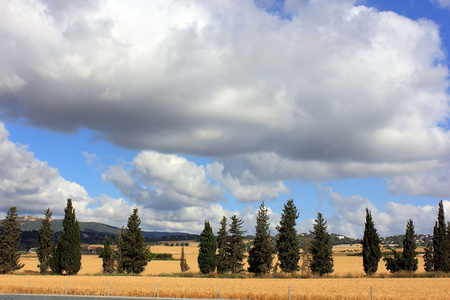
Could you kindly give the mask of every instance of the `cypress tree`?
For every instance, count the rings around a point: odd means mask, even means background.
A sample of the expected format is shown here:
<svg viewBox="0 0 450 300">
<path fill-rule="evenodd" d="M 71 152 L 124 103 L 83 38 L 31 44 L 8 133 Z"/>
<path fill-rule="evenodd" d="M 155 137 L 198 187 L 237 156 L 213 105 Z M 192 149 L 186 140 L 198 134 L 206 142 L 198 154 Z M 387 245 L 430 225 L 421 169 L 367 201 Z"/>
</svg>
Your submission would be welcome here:
<svg viewBox="0 0 450 300">
<path fill-rule="evenodd" d="M 102 259 L 102 263 L 103 273 L 114 273 L 116 269 L 115 264 L 114 252 L 112 248 L 111 247 L 110 240 L 109 236 L 105 235 L 104 240 L 104 245 L 103 250 L 101 255 Z"/>
<path fill-rule="evenodd" d="M 269 273 L 272 267 L 273 254 L 270 237 L 268 208 L 264 205 L 264 201 L 260 206 L 257 213 L 255 230 L 255 238 L 249 252 L 248 262 L 249 266 L 248 271 L 257 275 Z"/>
<path fill-rule="evenodd" d="M 215 237 L 214 237 L 212 229 L 210 225 L 209 221 L 205 221 L 205 225 L 200 237 L 199 252 L 197 262 L 198 260 L 198 264 L 200 271 L 204 274 L 208 274 L 212 272 L 216 269 L 217 262 L 216 257 L 216 252 L 217 246 Z"/>
<path fill-rule="evenodd" d="M 428 242 L 426 247 L 424 249 L 424 257 L 423 255 L 424 263 L 424 268 L 426 272 L 430 272 L 434 270 L 433 253 L 433 246 L 432 242 Z"/>
<path fill-rule="evenodd" d="M 140 227 L 141 221 L 138 215 L 138 209 L 134 209 L 133 212 L 128 219 L 127 228 L 123 231 L 122 240 L 118 245 L 120 249 L 121 260 L 120 261 L 121 265 L 120 269 L 127 273 L 132 274 L 139 274 L 143 272 L 148 263 L 148 257 L 149 249 L 147 244 L 145 243 L 144 238 Z"/>
<path fill-rule="evenodd" d="M 283 209 L 279 226 L 276 228 L 278 232 L 276 240 L 276 250 L 277 252 L 281 270 L 285 272 L 289 272 L 291 273 L 299 270 L 300 248 L 299 240 L 297 236 L 296 225 L 296 220 L 299 215 L 296 207 L 294 204 L 292 199 L 288 200 Z"/>
<path fill-rule="evenodd" d="M 67 199 L 67 205 L 65 209 L 65 216 L 63 222 L 63 232 L 60 234 L 56 250 L 53 252 L 51 266 L 53 272 L 57 274 L 64 274 L 70 275 L 77 274 L 81 268 L 81 241 L 79 224 L 76 219 L 75 210 L 73 207 L 71 199 Z"/>
<path fill-rule="evenodd" d="M 190 269 L 186 261 L 184 250 L 184 244 L 182 247 L 180 262 L 180 267 L 182 272 L 188 271 Z"/>
<path fill-rule="evenodd" d="M 402 242 L 403 248 L 403 252 L 400 253 L 393 249 L 390 257 L 384 257 L 383 259 L 386 263 L 386 268 L 392 273 L 396 272 L 401 271 L 415 272 L 418 268 L 418 259 L 415 258 L 416 254 L 415 249 L 416 249 L 415 236 L 413 221 L 410 219 L 407 223 L 405 237 Z"/>
<path fill-rule="evenodd" d="M 243 240 L 243 235 L 244 231 L 241 230 L 243 221 L 234 214 L 231 218 L 229 233 L 229 242 L 228 246 L 229 264 L 229 270 L 233 273 L 238 273 L 243 271 L 243 267 L 244 265 L 243 261 L 246 256 L 244 255 L 245 250 L 245 246 Z"/>
<path fill-rule="evenodd" d="M 403 270 L 410 272 L 415 272 L 418 268 L 418 260 L 416 257 L 416 253 L 415 251 L 417 247 L 415 241 L 415 234 L 413 222 L 411 219 L 407 223 L 405 237 L 403 241 L 403 251 L 402 255 L 403 261 Z"/>
<path fill-rule="evenodd" d="M 221 226 L 218 232 L 217 241 L 218 254 L 217 255 L 217 271 L 219 274 L 223 274 L 224 272 L 228 271 L 229 267 L 228 266 L 229 262 L 228 261 L 228 238 L 227 223 L 227 219 L 224 215 L 220 223 Z"/>
<path fill-rule="evenodd" d="M 433 229 L 433 256 L 434 270 L 437 271 L 450 272 L 450 244 L 449 237 L 447 234 L 447 226 L 446 228 L 444 209 L 442 199 L 439 203 L 438 215 L 438 219 Z"/>
<path fill-rule="evenodd" d="M 382 256 L 380 246 L 380 238 L 374 225 L 370 211 L 366 207 L 366 219 L 364 233 L 362 240 L 362 246 L 363 264 L 364 272 L 369 275 L 375 274 L 378 268 L 378 263 Z"/>
<path fill-rule="evenodd" d="M 36 251 L 38 258 L 39 262 L 38 266 L 41 274 L 45 274 L 50 267 L 50 261 L 53 250 L 53 244 L 52 240 L 53 238 L 54 232 L 51 227 L 51 219 L 52 213 L 49 207 L 45 212 L 45 217 L 42 221 L 41 227 L 38 231 L 39 239 L 39 245 Z"/>
<path fill-rule="evenodd" d="M 327 231 L 327 227 L 326 222 L 323 218 L 321 213 L 318 211 L 317 218 L 313 227 L 314 229 L 312 233 L 313 234 L 313 238 L 310 245 L 309 250 L 311 254 L 311 259 L 310 268 L 313 273 L 322 276 L 325 274 L 332 273 L 334 264 L 331 240 L 330 234 Z"/>
<path fill-rule="evenodd" d="M 0 236 L 0 274 L 12 273 L 17 270 L 21 269 L 24 265 L 20 263 L 20 254 L 19 250 L 20 236 L 20 224 L 18 220 L 17 207 L 11 207 L 8 211 L 5 219 L 1 221 L 2 232 Z"/>
<path fill-rule="evenodd" d="M 125 247 L 124 243 L 125 229 L 126 228 L 122 227 L 121 231 L 117 238 L 117 250 L 115 253 L 115 259 L 117 263 L 117 269 L 116 269 L 118 273 L 124 273 L 122 258 L 123 257 L 122 253 L 122 249 L 126 248 Z"/>
</svg>

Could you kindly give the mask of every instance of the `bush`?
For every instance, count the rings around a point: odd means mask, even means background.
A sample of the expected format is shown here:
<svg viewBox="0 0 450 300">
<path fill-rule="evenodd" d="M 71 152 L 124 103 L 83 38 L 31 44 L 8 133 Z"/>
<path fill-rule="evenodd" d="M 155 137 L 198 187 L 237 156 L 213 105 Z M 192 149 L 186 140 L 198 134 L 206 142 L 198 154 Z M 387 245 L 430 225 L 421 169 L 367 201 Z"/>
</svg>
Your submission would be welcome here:
<svg viewBox="0 0 450 300">
<path fill-rule="evenodd" d="M 151 253 L 151 251 L 148 255 L 148 257 L 149 261 L 154 260 L 176 260 L 173 258 L 173 254 L 167 253 Z"/>
</svg>

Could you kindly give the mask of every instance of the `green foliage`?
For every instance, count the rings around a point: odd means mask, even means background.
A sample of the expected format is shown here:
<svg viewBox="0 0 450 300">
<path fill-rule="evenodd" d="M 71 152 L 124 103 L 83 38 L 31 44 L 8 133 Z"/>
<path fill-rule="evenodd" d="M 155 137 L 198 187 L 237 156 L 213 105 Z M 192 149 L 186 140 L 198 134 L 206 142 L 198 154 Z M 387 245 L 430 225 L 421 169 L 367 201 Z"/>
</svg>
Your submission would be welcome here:
<svg viewBox="0 0 450 300">
<path fill-rule="evenodd" d="M 114 273 L 116 270 L 116 264 L 114 252 L 110 244 L 110 238 L 106 235 L 105 234 L 104 241 L 104 245 L 103 250 L 101 254 L 103 264 L 102 262 L 103 273 Z"/>
<path fill-rule="evenodd" d="M 296 224 L 296 220 L 299 215 L 296 207 L 291 198 L 284 206 L 279 226 L 276 228 L 278 232 L 276 239 L 276 249 L 278 257 L 280 263 L 280 267 L 283 272 L 289 272 L 291 273 L 299 270 L 299 266 L 298 264 L 300 257 L 299 253 L 300 249 L 299 240 L 297 236 L 297 232 L 295 228 Z"/>
<path fill-rule="evenodd" d="M 198 264 L 200 271 L 204 274 L 208 274 L 212 272 L 216 269 L 217 264 L 216 253 L 217 246 L 215 237 L 214 237 L 212 229 L 210 225 L 209 221 L 205 221 L 205 226 L 200 236 L 199 252 L 197 262 L 198 260 Z"/>
<path fill-rule="evenodd" d="M 65 209 L 65 216 L 63 222 L 63 231 L 59 237 L 57 246 L 54 250 L 51 258 L 50 267 L 55 274 L 65 274 L 70 275 L 77 274 L 81 267 L 81 261 L 80 230 L 78 221 L 76 219 L 75 210 L 73 207 L 71 199 L 67 199 L 67 205 Z"/>
<path fill-rule="evenodd" d="M 410 272 L 415 272 L 418 268 L 418 260 L 416 257 L 416 251 L 415 251 L 417 247 L 415 241 L 415 234 L 413 222 L 411 219 L 407 223 L 405 237 L 403 241 L 403 251 L 402 255 L 403 261 L 403 270 Z"/>
<path fill-rule="evenodd" d="M 374 225 L 370 211 L 366 207 L 366 219 L 364 233 L 362 241 L 362 246 L 363 264 L 364 272 L 369 275 L 375 274 L 378 268 L 378 263 L 382 256 L 380 246 L 380 238 Z"/>
<path fill-rule="evenodd" d="M 398 272 L 404 270 L 404 262 L 402 254 L 393 249 L 391 251 L 391 255 L 384 257 L 383 256 L 383 261 L 385 261 L 386 269 L 390 271 L 392 273 Z"/>
<path fill-rule="evenodd" d="M 321 213 L 318 211 L 317 218 L 313 227 L 314 228 L 313 233 L 314 237 L 311 242 L 309 249 L 311 256 L 310 268 L 313 273 L 314 274 L 322 276 L 326 274 L 334 272 L 333 267 L 334 264 L 331 240 L 330 234 L 327 231 L 327 227 L 326 222 L 323 218 Z"/>
<path fill-rule="evenodd" d="M 133 212 L 128 219 L 127 227 L 121 233 L 120 244 L 118 241 L 119 257 L 120 271 L 130 274 L 139 274 L 143 272 L 148 263 L 148 257 L 149 249 L 148 245 L 144 242 L 144 238 L 140 227 L 141 221 L 138 215 L 138 209 L 134 209 Z"/>
<path fill-rule="evenodd" d="M 233 273 L 239 273 L 243 271 L 243 267 L 244 265 L 243 261 L 246 256 L 244 255 L 245 249 L 245 245 L 243 239 L 243 235 L 244 231 L 241 230 L 243 221 L 234 214 L 231 218 L 229 233 L 228 254 L 229 267 L 229 271 Z"/>
<path fill-rule="evenodd" d="M 438 216 L 438 220 L 435 224 L 433 231 L 433 263 L 435 271 L 450 272 L 450 237 L 448 234 L 447 226 L 446 228 L 444 209 L 442 199 L 439 203 Z"/>
<path fill-rule="evenodd" d="M 410 219 L 407 223 L 405 236 L 402 242 L 403 246 L 403 251 L 404 252 L 400 253 L 392 249 L 391 255 L 383 258 L 386 264 L 386 268 L 392 273 L 401 271 L 414 272 L 418 269 L 418 261 L 415 250 L 416 249 L 415 238 L 414 240 L 415 235 L 413 221 Z"/>
<path fill-rule="evenodd" d="M 52 241 L 54 233 L 52 229 L 51 220 L 52 213 L 49 207 L 45 212 L 45 217 L 42 221 L 41 227 L 38 231 L 39 237 L 39 245 L 36 251 L 38 257 L 40 273 L 45 274 L 50 267 L 50 261 L 54 246 Z"/>
<path fill-rule="evenodd" d="M 249 252 L 248 262 L 249 266 L 248 271 L 257 275 L 269 273 L 272 267 L 273 255 L 273 251 L 271 245 L 270 233 L 269 228 L 269 220 L 268 209 L 263 202 L 260 206 L 257 213 L 255 230 L 256 229 L 255 237 L 253 243 Z"/>
<path fill-rule="evenodd" d="M 182 249 L 180 261 L 180 267 L 182 272 L 185 272 L 189 270 L 190 269 L 186 261 L 185 255 L 184 252 L 184 246 L 182 246 Z"/>
<path fill-rule="evenodd" d="M 173 254 L 167 253 L 155 253 L 149 252 L 148 255 L 148 261 L 157 260 L 176 260 L 173 258 Z"/>
<path fill-rule="evenodd" d="M 224 272 L 228 271 L 229 267 L 228 254 L 228 238 L 227 223 L 227 219 L 224 215 L 220 223 L 221 226 L 218 232 L 217 241 L 218 252 L 217 255 L 217 271 L 219 274 L 223 274 Z"/>
<path fill-rule="evenodd" d="M 433 246 L 432 242 L 428 242 L 426 247 L 424 249 L 424 257 L 423 255 L 424 263 L 424 268 L 426 272 L 429 272 L 434 271 L 433 252 Z"/>
<path fill-rule="evenodd" d="M 19 243 L 20 241 L 20 224 L 18 220 L 17 207 L 11 207 L 8 211 L 5 219 L 1 221 L 2 234 L 0 236 L 0 274 L 4 274 L 11 273 L 22 268 L 24 265 L 20 263 Z"/>
</svg>

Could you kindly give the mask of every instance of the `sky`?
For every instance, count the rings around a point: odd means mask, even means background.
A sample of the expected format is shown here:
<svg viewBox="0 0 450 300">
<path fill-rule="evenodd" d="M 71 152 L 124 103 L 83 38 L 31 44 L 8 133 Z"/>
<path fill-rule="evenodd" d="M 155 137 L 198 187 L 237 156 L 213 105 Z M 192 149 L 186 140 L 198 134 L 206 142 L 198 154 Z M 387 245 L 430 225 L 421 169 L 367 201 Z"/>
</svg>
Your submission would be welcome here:
<svg viewBox="0 0 450 300">
<path fill-rule="evenodd" d="M 200 233 L 207 219 L 217 233 L 222 216 L 237 215 L 244 220 L 243 231 L 254 234 L 255 216 L 262 201 L 269 208 L 271 233 L 275 234 L 285 202 L 292 198 L 298 210 L 297 231 L 310 231 L 319 210 L 324 215 L 330 232 L 357 238 L 362 238 L 366 207 L 371 211 L 378 232 L 383 236 L 404 234 L 407 220 L 412 219 L 417 233 L 430 234 L 436 220 L 438 202 L 443 199 L 445 212 L 450 213 L 450 0 L 310 0 L 200 1 L 154 0 L 150 1 L 82 0 L 78 1 L 40 0 L 0 0 L 0 217 L 4 218 L 10 206 L 17 206 L 19 214 L 42 216 L 47 207 L 53 211 L 53 218 L 63 218 L 67 198 L 72 198 L 78 220 L 101 222 L 120 227 L 125 226 L 133 208 L 138 208 L 142 230 Z"/>
</svg>

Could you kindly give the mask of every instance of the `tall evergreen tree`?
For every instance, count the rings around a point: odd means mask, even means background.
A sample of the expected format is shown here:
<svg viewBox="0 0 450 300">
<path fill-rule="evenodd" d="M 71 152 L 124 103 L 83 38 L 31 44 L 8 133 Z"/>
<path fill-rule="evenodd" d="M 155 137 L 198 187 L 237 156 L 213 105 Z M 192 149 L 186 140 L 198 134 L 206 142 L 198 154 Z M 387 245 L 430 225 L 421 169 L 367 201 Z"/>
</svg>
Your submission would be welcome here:
<svg viewBox="0 0 450 300">
<path fill-rule="evenodd" d="M 424 270 L 427 272 L 429 272 L 434 270 L 433 253 L 433 246 L 432 242 L 428 242 L 425 248 L 424 249 L 424 257 L 423 255 L 424 263 Z"/>
<path fill-rule="evenodd" d="M 433 229 L 433 256 L 434 270 L 437 271 L 450 272 L 450 239 L 447 233 L 447 226 L 446 228 L 444 209 L 442 199 L 439 203 L 438 214 L 438 219 Z"/>
<path fill-rule="evenodd" d="M 49 207 L 45 212 L 45 217 L 42 221 L 41 227 L 38 231 L 39 239 L 39 245 L 36 251 L 38 257 L 40 273 L 45 274 L 50 267 L 50 261 L 54 246 L 53 243 L 53 238 L 54 232 L 51 227 L 51 219 L 52 213 Z"/>
<path fill-rule="evenodd" d="M 418 267 L 418 260 L 416 257 L 416 248 L 417 248 L 415 240 L 415 232 L 413 222 L 411 219 L 407 223 L 405 237 L 403 241 L 403 252 L 402 254 L 404 267 L 403 265 L 404 270 L 409 272 L 413 272 L 417 271 Z"/>
<path fill-rule="evenodd" d="M 291 273 L 299 270 L 299 266 L 298 264 L 300 257 L 300 246 L 295 225 L 296 227 L 296 220 L 299 215 L 296 207 L 292 199 L 288 200 L 283 209 L 279 226 L 276 228 L 278 232 L 276 239 L 276 250 L 277 252 L 281 270 L 285 272 L 289 272 Z"/>
<path fill-rule="evenodd" d="M 228 271 L 229 267 L 227 266 L 229 265 L 228 258 L 228 238 L 227 223 L 227 219 L 224 215 L 219 225 L 221 226 L 218 232 L 217 241 L 217 246 L 218 250 L 217 257 L 217 271 L 219 274 L 223 274 L 224 272 Z"/>
<path fill-rule="evenodd" d="M 380 246 L 380 238 L 375 227 L 374 223 L 372 219 L 371 213 L 366 207 L 366 219 L 364 233 L 362 240 L 363 267 L 366 274 L 371 275 L 375 274 L 378 268 L 378 263 L 382 256 Z"/>
<path fill-rule="evenodd" d="M 20 224 L 18 220 L 17 207 L 11 207 L 8 211 L 5 219 L 1 221 L 2 232 L 0 236 L 0 274 L 4 274 L 11 273 L 22 268 L 24 265 L 20 263 L 20 254 L 19 250 L 20 236 Z"/>
<path fill-rule="evenodd" d="M 114 273 L 116 270 L 115 262 L 114 251 L 111 246 L 111 244 L 109 236 L 105 235 L 104 240 L 104 244 L 102 254 L 102 263 L 103 273 Z"/>
<path fill-rule="evenodd" d="M 143 272 L 148 263 L 148 258 L 149 248 L 145 241 L 140 227 L 141 221 L 138 215 L 138 210 L 136 207 L 133 212 L 128 219 L 127 227 L 125 229 L 121 238 L 122 240 L 118 246 L 120 249 L 121 259 L 120 261 L 121 265 L 120 269 L 129 274 L 139 274 Z"/>
<path fill-rule="evenodd" d="M 124 273 L 122 258 L 123 257 L 122 250 L 123 249 L 125 249 L 124 240 L 125 233 L 125 229 L 126 228 L 122 227 L 121 231 L 117 238 L 117 249 L 115 252 L 115 258 L 117 265 L 116 271 L 119 273 Z"/>
<path fill-rule="evenodd" d="M 76 219 L 75 210 L 73 207 L 71 199 L 67 199 L 67 205 L 65 209 L 65 216 L 63 220 L 63 231 L 59 236 L 57 248 L 52 255 L 51 264 L 52 271 L 57 274 L 64 274 L 70 275 L 77 274 L 81 268 L 81 241 L 79 224 Z"/>
<path fill-rule="evenodd" d="M 243 261 L 245 257 L 245 246 L 243 240 L 243 235 L 244 231 L 241 230 L 243 221 L 234 214 L 231 218 L 229 233 L 229 242 L 228 246 L 229 264 L 229 270 L 233 273 L 238 273 L 243 271 L 243 267 L 244 265 Z"/>
<path fill-rule="evenodd" d="M 187 263 L 184 251 L 184 244 L 182 247 L 180 262 L 180 267 L 182 272 L 188 271 L 190 269 Z"/>
<path fill-rule="evenodd" d="M 268 208 L 262 202 L 257 213 L 255 231 L 255 238 L 249 252 L 248 262 L 249 266 L 248 271 L 257 275 L 269 273 L 272 267 L 273 254 L 270 237 Z"/>
<path fill-rule="evenodd" d="M 416 249 L 415 236 L 413 221 L 410 219 L 407 223 L 405 237 L 402 242 L 403 248 L 403 252 L 398 252 L 392 248 L 392 256 L 388 256 L 383 258 L 386 263 L 386 269 L 393 273 L 398 271 L 402 271 L 415 272 L 418 268 L 418 260 L 419 259 L 415 258 L 416 254 L 415 249 Z"/>
<path fill-rule="evenodd" d="M 209 221 L 205 221 L 205 225 L 200 237 L 199 252 L 197 260 L 200 271 L 204 274 L 208 274 L 212 272 L 216 269 L 217 263 L 216 252 L 217 246 L 215 237 L 214 237 L 212 229 L 210 225 Z"/>
<path fill-rule="evenodd" d="M 327 230 L 326 222 L 322 216 L 322 214 L 318 211 L 317 218 L 313 226 L 314 230 L 312 231 L 313 237 L 310 245 L 309 250 L 311 254 L 311 259 L 310 268 L 313 273 L 322 276 L 326 274 L 334 272 L 333 267 L 334 263 L 332 250 L 331 237 Z"/>
</svg>

